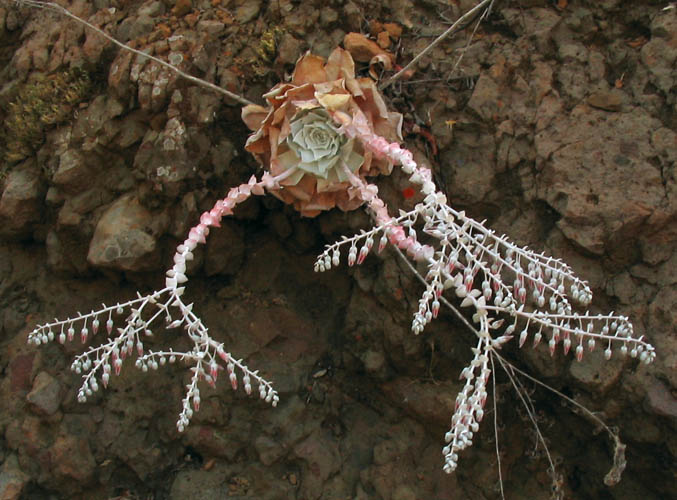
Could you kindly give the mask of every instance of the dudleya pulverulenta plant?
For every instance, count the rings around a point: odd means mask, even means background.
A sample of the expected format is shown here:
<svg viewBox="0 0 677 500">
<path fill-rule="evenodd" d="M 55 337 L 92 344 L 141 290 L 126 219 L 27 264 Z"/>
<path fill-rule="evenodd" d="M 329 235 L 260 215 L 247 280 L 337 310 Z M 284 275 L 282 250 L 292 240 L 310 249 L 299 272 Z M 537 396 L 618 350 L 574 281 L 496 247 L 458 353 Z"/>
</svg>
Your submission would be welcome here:
<svg viewBox="0 0 677 500">
<path fill-rule="evenodd" d="M 322 272 L 340 265 L 342 249 L 349 246 L 347 264 L 360 264 L 376 245 L 379 251 L 389 244 L 428 269 L 420 278 L 426 284 L 410 328 L 417 335 L 438 315 L 442 303 L 451 306 L 446 297 L 460 299 L 460 306 L 473 308 L 472 321 L 458 315 L 478 338 L 470 363 L 460 372 L 465 384 L 457 397 L 443 451 L 445 472 L 455 471 L 460 452 L 470 446 L 482 420 L 494 360 L 505 363 L 497 350 L 516 337 L 520 348 L 531 335 L 534 347 L 544 340 L 552 356 L 559 349 L 580 361 L 586 353 L 601 345 L 608 360 L 613 348 L 649 364 L 655 359 L 654 347 L 637 335 L 627 317 L 613 314 L 578 313 L 573 307 L 586 307 L 592 299 L 592 290 L 564 262 L 521 247 L 450 206 L 433 181 L 431 170 L 415 162 L 413 154 L 400 145 L 402 115 L 388 110 L 372 79 L 356 78 L 352 56 L 338 47 L 326 60 L 308 53 L 298 61 L 291 82 L 278 84 L 264 96 L 270 106 L 246 105 L 241 117 L 253 132 L 245 147 L 262 163 L 263 174 L 231 189 L 223 199 L 218 200 L 176 249 L 173 266 L 166 272 L 165 287 L 120 304 L 37 326 L 29 335 L 29 341 L 37 345 L 57 339 L 62 343 L 73 339 L 77 328 L 83 343 L 103 325 L 109 336 L 97 347 L 91 347 L 75 358 L 71 369 L 84 376 L 77 400 L 84 402 L 111 379 L 111 373 L 119 374 L 125 360 L 137 354 L 135 365 L 144 371 L 180 360 L 191 365 L 191 374 L 176 427 L 182 432 L 200 407 L 200 384 L 214 385 L 224 369 L 233 389 L 240 387 L 275 406 L 280 398 L 270 382 L 227 351 L 224 343 L 215 338 L 184 298 L 187 268 L 197 246 L 205 243 L 211 229 L 250 196 L 271 193 L 308 217 L 336 207 L 347 212 L 364 205 L 375 223 L 373 228 L 328 246 L 316 261 L 315 270 Z M 396 163 L 424 197 L 413 209 L 392 218 L 375 185 L 367 183 L 366 176 L 389 173 Z M 181 328 L 193 343 L 189 351 L 147 350 L 142 341 L 163 321 L 167 328 Z M 114 330 L 114 315 L 128 313 L 121 327 Z M 417 230 L 427 234 L 427 244 L 418 242 Z M 617 482 L 616 474 L 607 483 Z"/>
<path fill-rule="evenodd" d="M 316 216 L 322 211 L 337 207 L 345 211 L 355 210 L 364 202 L 344 174 L 343 164 L 360 177 L 391 173 L 392 160 L 384 156 L 376 157 L 373 152 L 338 128 L 342 123 L 338 116 L 355 118 L 373 133 L 390 141 L 401 141 L 402 115 L 388 110 L 373 80 L 369 78 L 356 78 L 354 62 L 349 52 L 337 47 L 326 60 L 313 54 L 303 55 L 297 63 L 290 83 L 279 83 L 263 96 L 269 103 L 268 109 L 258 105 L 244 106 L 242 113 L 243 120 L 254 132 L 247 141 L 246 149 L 257 157 L 265 169 L 276 179 L 282 189 L 267 189 L 287 204 L 292 204 L 304 216 Z"/>
</svg>

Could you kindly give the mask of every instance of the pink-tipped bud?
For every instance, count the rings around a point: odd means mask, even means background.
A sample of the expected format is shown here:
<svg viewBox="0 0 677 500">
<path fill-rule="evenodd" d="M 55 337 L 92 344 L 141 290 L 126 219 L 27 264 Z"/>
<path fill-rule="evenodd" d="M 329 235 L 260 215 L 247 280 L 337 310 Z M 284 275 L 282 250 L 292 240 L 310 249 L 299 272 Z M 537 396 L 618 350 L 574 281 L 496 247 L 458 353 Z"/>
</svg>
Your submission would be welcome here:
<svg viewBox="0 0 677 500">
<path fill-rule="evenodd" d="M 583 357 L 584 350 L 582 345 L 580 344 L 576 347 L 575 352 L 575 354 L 577 361 L 581 361 Z"/>
<path fill-rule="evenodd" d="M 94 335 L 96 335 L 98 331 L 99 325 L 99 320 L 95 318 L 92 322 L 92 331 Z"/>
<path fill-rule="evenodd" d="M 571 341 L 568 335 L 564 338 L 563 345 L 564 354 L 567 355 L 571 347 Z"/>
<path fill-rule="evenodd" d="M 220 349 L 217 351 L 219 356 L 224 362 L 229 363 L 230 360 L 227 352 L 226 352 L 221 349 Z"/>
<path fill-rule="evenodd" d="M 520 333 L 519 342 L 519 348 L 521 348 L 525 342 L 527 338 L 528 333 L 526 329 L 525 329 Z"/>
<path fill-rule="evenodd" d="M 199 396 L 194 396 L 192 402 L 193 400 L 193 406 L 195 411 L 198 412 L 200 408 L 200 400 Z"/>
<path fill-rule="evenodd" d="M 110 335 L 112 332 L 113 327 L 113 323 L 112 319 L 108 319 L 106 323 L 106 329 L 108 334 Z"/>
<path fill-rule="evenodd" d="M 237 390 L 238 386 L 238 384 L 237 377 L 235 372 L 231 372 L 229 376 L 230 382 L 233 390 Z"/>
<path fill-rule="evenodd" d="M 88 333 L 88 329 L 85 327 L 83 327 L 81 331 L 81 341 L 83 344 L 87 342 Z"/>
<path fill-rule="evenodd" d="M 439 312 L 440 306 L 440 305 L 439 301 L 435 300 L 432 304 L 432 312 L 433 318 L 437 318 Z"/>
<path fill-rule="evenodd" d="M 377 252 L 380 253 L 384 250 L 386 245 L 388 241 L 386 236 L 384 235 L 380 238 L 378 247 Z"/>
<path fill-rule="evenodd" d="M 470 273 L 465 279 L 465 287 L 467 292 L 470 292 L 472 288 L 474 279 L 472 275 Z"/>
<path fill-rule="evenodd" d="M 216 362 L 212 362 L 210 365 L 210 374 L 213 380 L 216 381 L 218 376 L 218 366 Z"/>
<path fill-rule="evenodd" d="M 358 265 L 363 263 L 365 259 L 369 252 L 369 248 L 367 246 L 363 246 L 360 250 L 360 251 L 357 258 L 357 263 Z"/>
</svg>

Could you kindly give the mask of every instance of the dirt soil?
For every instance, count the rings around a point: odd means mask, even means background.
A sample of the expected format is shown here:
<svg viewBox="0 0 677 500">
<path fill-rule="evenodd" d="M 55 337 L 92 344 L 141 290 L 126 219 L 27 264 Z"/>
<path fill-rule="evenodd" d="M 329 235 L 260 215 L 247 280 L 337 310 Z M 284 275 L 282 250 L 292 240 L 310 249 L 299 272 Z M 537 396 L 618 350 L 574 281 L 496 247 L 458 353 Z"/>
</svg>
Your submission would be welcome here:
<svg viewBox="0 0 677 500">
<path fill-rule="evenodd" d="M 599 352 L 578 362 L 540 348 L 505 349 L 512 362 L 582 403 L 618 429 L 627 447 L 627 468 L 619 484 L 611 488 L 602 482 L 613 461 L 613 445 L 595 425 L 554 395 L 524 380 L 559 476 L 552 478 L 531 422 L 505 374 L 499 371 L 483 425 L 453 476 L 442 473 L 442 447 L 459 384 L 458 375 L 470 359 L 474 336 L 445 312 L 417 338 L 409 330 L 421 288 L 392 252 L 370 258 L 361 266 L 313 274 L 314 259 L 327 243 L 370 226 L 364 212 L 331 212 L 306 220 L 271 196 L 249 201 L 198 251 L 186 293 L 214 336 L 276 383 L 282 401 L 275 409 L 222 383 L 202 390 L 202 407 L 183 435 L 175 427 L 189 373 L 175 364 L 144 374 L 130 366 L 84 405 L 75 401 L 81 379 L 68 368 L 81 343 L 27 346 L 27 333 L 38 323 L 122 301 L 160 287 L 176 246 L 214 201 L 261 169 L 243 147 L 248 134 L 236 103 L 112 45 L 97 34 L 56 13 L 0 2 L 0 413 L 0 499 L 395 499 L 500 499 L 492 397 L 497 399 L 496 424 L 506 498 L 550 499 L 553 490 L 574 499 L 665 499 L 674 491 L 677 449 L 677 194 L 677 10 L 664 1 L 499 0 L 468 43 L 475 24 L 442 43 L 418 63 L 410 75 L 384 91 L 390 107 L 404 114 L 407 146 L 427 160 L 452 204 L 517 242 L 566 260 L 596 292 L 591 310 L 624 313 L 657 348 L 657 361 L 648 367 L 616 354 L 606 363 Z M 379 43 L 402 67 L 477 1 L 464 0 L 163 0 L 58 0 L 60 4 L 124 42 L 180 66 L 183 70 L 260 103 L 266 90 L 287 77 L 297 58 L 309 49 L 325 58 L 352 31 Z M 414 205 L 405 177 L 397 172 L 377 182 L 392 210 Z M 147 347 L 187 347 L 179 332 L 167 330 L 147 339 Z"/>
</svg>

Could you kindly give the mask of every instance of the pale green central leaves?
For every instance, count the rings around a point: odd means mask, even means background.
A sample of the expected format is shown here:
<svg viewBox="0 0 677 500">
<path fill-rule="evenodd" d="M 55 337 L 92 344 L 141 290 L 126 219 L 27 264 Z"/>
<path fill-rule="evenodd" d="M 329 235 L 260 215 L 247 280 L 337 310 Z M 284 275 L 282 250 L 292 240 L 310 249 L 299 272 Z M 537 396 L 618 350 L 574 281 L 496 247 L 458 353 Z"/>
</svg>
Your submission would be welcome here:
<svg viewBox="0 0 677 500">
<path fill-rule="evenodd" d="M 286 139 L 287 151 L 278 155 L 279 162 L 286 168 L 296 168 L 297 172 L 288 179 L 295 184 L 306 174 L 311 174 L 316 178 L 318 192 L 330 189 L 332 184 L 344 182 L 348 179 L 342 165 L 346 165 L 351 172 L 356 172 L 364 161 L 363 156 L 354 150 L 355 143 L 353 139 L 349 139 L 340 132 L 327 112 L 321 108 L 300 111 L 290 122 L 290 132 Z"/>
</svg>

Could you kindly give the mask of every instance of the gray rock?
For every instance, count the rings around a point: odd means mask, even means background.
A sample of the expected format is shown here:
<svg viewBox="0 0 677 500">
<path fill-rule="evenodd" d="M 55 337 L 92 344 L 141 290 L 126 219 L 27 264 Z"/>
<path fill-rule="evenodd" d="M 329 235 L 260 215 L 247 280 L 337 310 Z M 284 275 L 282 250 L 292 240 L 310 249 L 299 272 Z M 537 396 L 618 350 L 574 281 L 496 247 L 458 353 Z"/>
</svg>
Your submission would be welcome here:
<svg viewBox="0 0 677 500">
<path fill-rule="evenodd" d="M 572 377 L 581 384 L 589 391 L 593 393 L 604 394 L 618 382 L 624 370 L 624 365 L 623 358 L 618 349 L 613 352 L 611 360 L 606 361 L 603 354 L 604 346 L 597 346 L 594 352 L 590 352 L 586 351 L 581 362 L 573 361 L 570 365 L 569 371 Z"/>
<path fill-rule="evenodd" d="M 661 381 L 654 381 L 650 386 L 647 392 L 646 406 L 648 406 L 649 410 L 659 415 L 673 419 L 677 419 L 677 399 L 673 396 L 668 388 Z"/>
<path fill-rule="evenodd" d="M 40 372 L 34 380 L 32 391 L 25 397 L 37 414 L 50 415 L 54 414 L 58 410 L 61 400 L 61 386 L 59 382 L 46 372 Z"/>
<path fill-rule="evenodd" d="M 78 149 L 69 149 L 60 156 L 59 165 L 51 181 L 62 190 L 65 194 L 78 194 L 91 185 L 92 171 L 89 167 L 83 154 Z"/>
<path fill-rule="evenodd" d="M 247 23 L 251 21 L 257 17 L 261 9 L 261 0 L 247 0 L 243 2 L 239 2 L 240 4 L 235 11 L 234 15 L 237 22 L 243 24 Z"/>
<path fill-rule="evenodd" d="M 0 202 L 0 236 L 15 239 L 21 239 L 31 235 L 41 218 L 45 188 L 40 171 L 32 161 L 28 161 L 18 165 L 8 174 Z"/>
<path fill-rule="evenodd" d="M 0 470 L 0 500 L 18 500 L 21 496 L 23 489 L 29 480 L 29 476 L 22 471 L 19 465 L 18 459 L 16 455 L 12 454 L 7 457 Z"/>
<path fill-rule="evenodd" d="M 117 32 L 117 39 L 123 42 L 135 39 L 151 32 L 156 22 L 149 15 L 140 15 L 137 17 L 128 17 L 119 25 Z"/>
<path fill-rule="evenodd" d="M 156 226 L 153 215 L 140 205 L 139 201 L 131 195 L 125 195 L 112 204 L 106 211 L 98 222 L 94 235 L 90 243 L 87 259 L 90 264 L 96 267 L 103 267 L 129 271 L 139 271 L 152 269 L 158 267 L 157 243 L 153 228 Z"/>
<path fill-rule="evenodd" d="M 667 94 L 674 91 L 676 84 L 675 65 L 677 61 L 677 52 L 674 48 L 677 43 L 677 17 L 673 11 L 656 15 L 651 25 L 652 35 L 651 40 L 641 48 L 641 61 L 649 70 L 651 74 L 651 80 L 653 84 Z"/>
<path fill-rule="evenodd" d="M 224 33 L 225 27 L 224 23 L 216 20 L 200 20 L 197 25 L 197 30 L 207 33 L 210 37 L 217 37 Z"/>
</svg>

